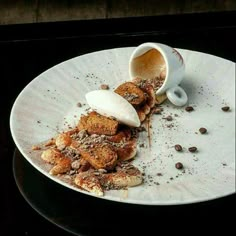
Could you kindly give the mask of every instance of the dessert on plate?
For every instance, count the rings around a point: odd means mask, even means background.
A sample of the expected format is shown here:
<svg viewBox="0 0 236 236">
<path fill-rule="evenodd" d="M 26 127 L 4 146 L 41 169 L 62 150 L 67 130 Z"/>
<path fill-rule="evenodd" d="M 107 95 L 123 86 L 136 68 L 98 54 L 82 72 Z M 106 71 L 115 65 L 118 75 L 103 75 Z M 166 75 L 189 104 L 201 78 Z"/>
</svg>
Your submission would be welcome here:
<svg viewBox="0 0 236 236">
<path fill-rule="evenodd" d="M 137 78 L 130 82 L 125 82 L 121 84 L 113 91 L 102 90 L 97 93 L 102 97 L 104 95 L 111 98 L 107 103 L 99 105 L 98 100 L 91 96 L 88 98 L 91 109 L 81 116 L 77 124 L 73 129 L 61 133 L 39 148 L 33 148 L 42 151 L 41 158 L 43 161 L 51 165 L 50 174 L 56 176 L 65 175 L 69 176 L 72 184 L 82 189 L 102 197 L 106 191 L 114 189 L 120 189 L 127 188 L 139 185 L 143 183 L 143 173 L 131 163 L 136 156 L 137 150 L 137 141 L 141 128 L 156 106 L 165 100 L 164 96 L 157 100 L 155 93 L 157 83 L 153 80 L 144 80 Z"/>
</svg>

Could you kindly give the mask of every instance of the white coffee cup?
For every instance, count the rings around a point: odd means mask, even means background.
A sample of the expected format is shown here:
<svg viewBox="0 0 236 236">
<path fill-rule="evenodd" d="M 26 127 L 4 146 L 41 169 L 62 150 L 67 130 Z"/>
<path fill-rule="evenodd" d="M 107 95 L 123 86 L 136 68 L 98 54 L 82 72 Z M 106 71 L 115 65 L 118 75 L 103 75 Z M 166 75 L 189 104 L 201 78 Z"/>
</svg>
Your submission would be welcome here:
<svg viewBox="0 0 236 236">
<path fill-rule="evenodd" d="M 152 79 L 156 78 L 160 80 L 160 87 L 156 90 L 156 95 L 166 94 L 171 103 L 177 106 L 182 106 L 186 104 L 188 99 L 186 92 L 179 85 L 184 78 L 185 70 L 185 64 L 183 58 L 179 52 L 175 49 L 167 45 L 159 43 L 152 42 L 148 42 L 140 45 L 135 48 L 130 57 L 129 64 L 129 72 L 131 79 L 133 79 L 138 77 L 144 79 Z"/>
</svg>

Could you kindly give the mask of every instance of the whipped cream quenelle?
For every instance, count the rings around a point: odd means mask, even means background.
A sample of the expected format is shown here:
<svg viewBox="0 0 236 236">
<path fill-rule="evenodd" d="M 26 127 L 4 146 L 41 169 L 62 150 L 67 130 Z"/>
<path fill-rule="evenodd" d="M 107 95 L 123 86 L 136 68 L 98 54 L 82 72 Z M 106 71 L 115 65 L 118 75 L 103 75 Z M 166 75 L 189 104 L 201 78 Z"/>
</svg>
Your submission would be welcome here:
<svg viewBox="0 0 236 236">
<path fill-rule="evenodd" d="M 137 113 L 133 106 L 124 98 L 118 94 L 114 92 L 107 90 L 97 90 L 89 92 L 85 95 L 88 104 L 91 108 L 100 114 L 106 116 L 110 117 L 114 117 L 116 119 L 120 122 L 129 126 L 135 127 L 139 127 L 140 125 L 140 121 Z"/>
</svg>

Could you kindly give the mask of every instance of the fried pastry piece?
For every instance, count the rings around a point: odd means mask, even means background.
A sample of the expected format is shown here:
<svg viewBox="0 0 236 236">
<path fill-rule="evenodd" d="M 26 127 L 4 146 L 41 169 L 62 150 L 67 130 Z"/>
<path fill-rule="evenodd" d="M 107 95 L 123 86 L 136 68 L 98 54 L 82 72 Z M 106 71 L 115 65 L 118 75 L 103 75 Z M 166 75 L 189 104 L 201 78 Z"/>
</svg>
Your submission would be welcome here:
<svg viewBox="0 0 236 236">
<path fill-rule="evenodd" d="M 88 163 L 89 161 L 90 165 L 96 169 L 101 169 L 110 170 L 114 169 L 115 166 L 117 162 L 118 157 L 117 153 L 111 145 L 106 143 L 93 144 L 89 146 L 85 144 L 79 144 L 77 145 L 75 141 L 72 144 L 72 148 L 76 148 L 79 152 L 83 159 L 84 158 Z"/>
<path fill-rule="evenodd" d="M 127 187 L 131 187 L 136 186 L 142 183 L 143 181 L 143 179 L 142 174 L 140 170 L 129 163 L 127 162 L 123 162 L 119 168 L 117 168 L 117 172 L 101 174 L 98 177 L 100 181 L 100 184 L 106 189 L 119 189 Z"/>
<path fill-rule="evenodd" d="M 54 175 L 56 175 L 60 174 L 65 173 L 71 169 L 71 160 L 69 158 L 65 157 L 61 158 L 57 161 L 55 166 L 50 170 L 49 174 Z"/>
<path fill-rule="evenodd" d="M 139 106 L 141 104 L 145 102 L 145 95 L 143 91 L 135 84 L 131 82 L 126 82 L 117 87 L 114 91 L 115 92 L 124 98 L 130 103 L 135 106 Z"/>
<path fill-rule="evenodd" d="M 78 174 L 75 179 L 75 184 L 83 189 L 87 191 L 95 194 L 99 196 L 101 196 L 104 194 L 104 190 L 119 189 L 131 187 L 136 186 L 142 183 L 143 181 L 142 173 L 135 167 L 129 163 L 127 162 L 120 162 L 116 172 L 108 173 L 103 172 L 98 170 L 89 170 Z"/>
<path fill-rule="evenodd" d="M 82 158 L 75 160 L 71 163 L 71 169 L 78 171 L 76 172 L 78 173 L 88 171 L 89 169 L 93 169 L 94 168 L 90 165 L 91 164 L 84 159 Z"/>
<path fill-rule="evenodd" d="M 104 194 L 102 187 L 99 180 L 95 174 L 91 171 L 85 171 L 80 173 L 76 176 L 74 181 L 76 185 L 85 190 L 89 192 L 97 195 L 98 196 L 103 196 Z"/>
<path fill-rule="evenodd" d="M 42 153 L 41 158 L 46 162 L 54 165 L 54 166 L 50 171 L 49 173 L 52 175 L 55 175 L 64 173 L 70 170 L 71 168 L 71 162 L 70 158 L 67 157 L 62 154 L 59 150 L 54 148 L 49 148 L 51 149 L 44 150 Z"/>
<path fill-rule="evenodd" d="M 65 132 L 61 133 L 55 138 L 53 138 L 52 143 L 52 144 L 56 145 L 57 149 L 62 150 L 69 146 L 70 146 L 70 145 L 72 141 L 71 135 L 72 136 L 74 134 L 79 133 L 79 130 L 76 128 L 69 130 Z"/>
<path fill-rule="evenodd" d="M 128 128 L 124 128 L 120 130 L 119 131 L 116 135 L 111 136 L 107 136 L 106 139 L 114 148 L 118 155 L 118 158 L 121 160 L 128 160 L 134 158 L 137 152 L 137 139 L 136 137 L 132 137 L 131 131 L 132 130 Z"/>
<path fill-rule="evenodd" d="M 58 150 L 54 148 L 49 148 L 51 149 L 44 150 L 41 155 L 41 158 L 46 162 L 51 164 L 55 164 L 57 160 L 61 158 L 62 156 L 59 150 Z"/>
<path fill-rule="evenodd" d="M 142 81 L 142 83 L 138 83 L 138 84 L 142 90 L 145 94 L 146 95 L 146 99 L 145 103 L 135 108 L 139 117 L 140 122 L 143 122 L 146 118 L 146 116 L 150 113 L 151 109 L 155 106 L 156 100 L 155 90 L 154 90 L 153 86 L 146 81 Z M 138 82 L 140 82 L 139 80 Z"/>
<path fill-rule="evenodd" d="M 146 116 L 144 112 L 143 111 L 138 109 L 137 112 L 140 122 L 143 122 L 146 118 Z"/>
<path fill-rule="evenodd" d="M 115 135 L 117 131 L 118 127 L 118 121 L 108 117 L 106 117 L 97 113 L 98 112 L 93 111 L 86 115 L 81 116 L 80 120 L 78 124 L 78 129 L 81 130 L 85 130 L 90 134 L 98 134 L 103 135 L 101 134 L 108 135 Z"/>
<path fill-rule="evenodd" d="M 140 88 L 148 95 L 147 98 L 146 104 L 151 108 L 155 106 L 156 100 L 155 101 L 156 97 L 156 96 L 154 88 L 152 85 L 147 83 L 148 84 L 142 84 L 144 85 Z"/>
<path fill-rule="evenodd" d="M 148 115 L 150 113 L 151 109 L 149 105 L 145 104 L 142 106 L 141 106 L 139 110 L 141 111 L 146 115 Z"/>
<path fill-rule="evenodd" d="M 131 81 L 141 88 L 146 84 L 152 85 L 152 86 L 154 89 L 154 93 L 156 93 L 157 89 L 161 86 L 164 81 L 163 82 L 163 78 L 159 78 L 159 79 L 157 78 L 153 79 L 145 80 L 141 78 L 137 77 L 138 78 L 135 78 Z M 155 102 L 157 104 L 162 104 L 167 98 L 166 94 L 161 94 L 163 95 L 156 95 Z"/>
<path fill-rule="evenodd" d="M 119 147 L 114 147 L 117 152 L 117 153 L 119 160 L 124 160 L 122 161 L 129 160 L 135 157 L 137 152 L 137 140 L 133 138 L 133 139 L 126 141 L 121 147 L 117 146 Z"/>
<path fill-rule="evenodd" d="M 135 108 L 136 110 L 140 121 L 143 122 L 146 118 L 146 117 L 150 112 L 152 107 L 153 108 L 155 105 L 155 99 L 156 99 L 154 90 L 152 86 L 150 85 L 144 85 L 142 89 L 145 91 L 146 95 L 146 103 L 139 107 Z"/>
<path fill-rule="evenodd" d="M 65 147 L 70 146 L 70 145 L 72 141 L 71 137 L 70 137 L 69 133 L 63 133 L 59 134 L 56 138 L 55 143 L 57 147 L 59 150 L 63 150 Z"/>
<path fill-rule="evenodd" d="M 88 169 L 92 169 L 92 167 L 89 162 L 82 158 L 80 160 L 80 166 L 78 170 L 78 172 L 84 172 L 90 170 Z"/>
<path fill-rule="evenodd" d="M 137 113 L 141 123 L 142 122 L 146 119 L 146 116 L 150 113 L 151 109 L 147 104 L 144 104 L 144 105 L 138 108 L 136 108 Z"/>
<path fill-rule="evenodd" d="M 125 141 L 130 139 L 132 134 L 131 133 L 131 129 L 127 127 L 124 127 L 120 128 L 118 132 L 114 135 L 110 136 L 106 136 L 106 139 L 111 142 L 117 142 L 115 143 L 121 142 L 125 142 Z"/>
<path fill-rule="evenodd" d="M 167 98 L 167 96 L 165 92 L 164 94 L 160 95 L 156 95 L 156 104 L 158 104 L 158 105 L 163 103 Z"/>
</svg>

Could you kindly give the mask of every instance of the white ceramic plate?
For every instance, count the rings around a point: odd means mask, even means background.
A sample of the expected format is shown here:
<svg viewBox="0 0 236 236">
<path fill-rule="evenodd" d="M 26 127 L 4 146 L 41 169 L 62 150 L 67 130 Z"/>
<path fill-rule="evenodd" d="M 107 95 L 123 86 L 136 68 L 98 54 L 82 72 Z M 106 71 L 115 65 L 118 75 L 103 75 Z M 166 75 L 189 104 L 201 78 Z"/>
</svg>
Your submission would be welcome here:
<svg viewBox="0 0 236 236">
<path fill-rule="evenodd" d="M 138 154 L 133 164 L 145 172 L 145 180 L 142 185 L 125 190 L 115 191 L 109 191 L 105 193 L 104 199 L 135 204 L 158 205 L 184 204 L 204 201 L 226 196 L 235 192 L 235 63 L 225 59 L 203 53 L 181 49 L 177 49 L 182 55 L 186 64 L 186 75 L 181 85 L 187 91 L 189 98 L 189 104 L 194 107 L 194 112 L 186 112 L 184 108 L 175 107 L 168 102 L 163 103 L 164 113 L 152 116 L 151 141 L 151 148 L 148 148 L 147 132 L 142 132 L 138 141 L 146 146 L 138 149 Z M 19 95 L 14 104 L 10 118 L 10 126 L 13 138 L 18 148 L 25 158 L 39 171 L 51 179 L 67 187 L 91 196 L 91 194 L 68 184 L 60 179 L 48 174 L 48 166 L 41 161 L 39 152 L 32 152 L 31 147 L 45 141 L 71 126 L 75 126 L 80 116 L 87 107 L 84 93 L 100 88 L 100 84 L 108 84 L 111 90 L 123 82 L 129 80 L 128 69 L 128 60 L 135 47 L 128 47 L 100 51 L 76 57 L 61 63 L 51 68 L 32 80 Z M 184 164 L 184 171 L 175 168 L 176 161 Z M 174 148 L 175 143 L 183 146 L 183 152 L 177 152 Z M 192 153 L 187 150 L 192 146 L 198 147 L 198 153 Z M 199 134 L 200 127 L 204 127 L 208 130 L 207 134 Z M 224 112 L 220 109 L 224 106 L 230 106 L 230 112 Z M 170 122 L 163 118 L 170 114 L 174 119 Z M 78 102 L 85 104 L 81 107 L 77 106 Z"/>
</svg>

